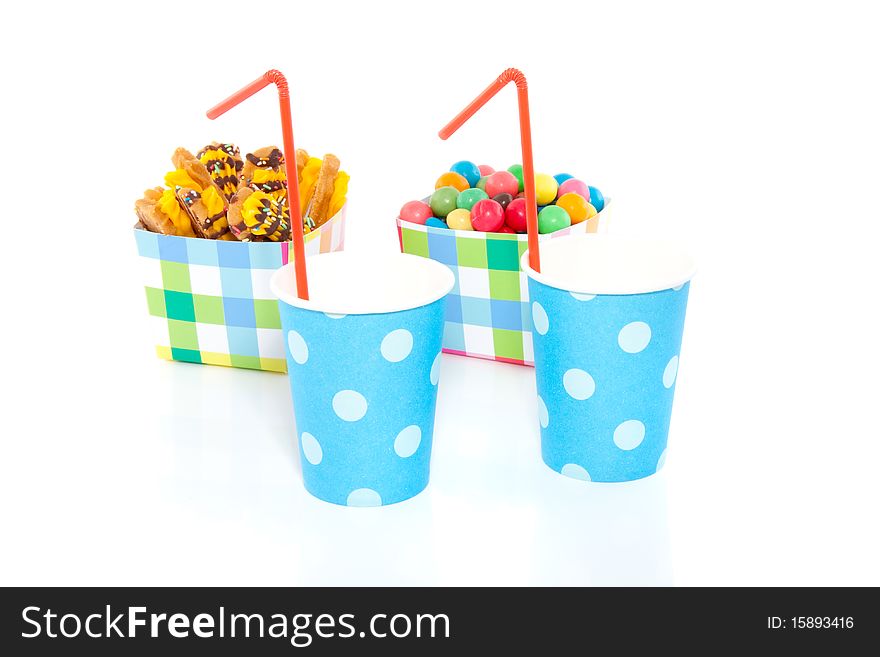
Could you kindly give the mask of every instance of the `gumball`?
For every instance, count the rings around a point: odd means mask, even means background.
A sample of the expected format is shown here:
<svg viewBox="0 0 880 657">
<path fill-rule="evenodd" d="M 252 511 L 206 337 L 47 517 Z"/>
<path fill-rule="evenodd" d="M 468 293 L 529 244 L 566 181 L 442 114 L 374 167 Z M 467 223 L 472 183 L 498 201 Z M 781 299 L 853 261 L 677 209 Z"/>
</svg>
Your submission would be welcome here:
<svg viewBox="0 0 880 657">
<path fill-rule="evenodd" d="M 425 226 L 437 228 L 447 229 L 450 227 L 446 223 L 439 219 L 435 217 L 431 217 L 425 222 Z"/>
<path fill-rule="evenodd" d="M 590 202 L 595 208 L 597 212 L 601 212 L 604 208 L 605 204 L 605 200 L 603 194 L 596 188 L 592 186 L 589 186 L 589 198 Z"/>
<path fill-rule="evenodd" d="M 496 232 L 501 233 L 513 234 L 516 232 L 508 226 L 504 224 L 501 228 L 496 231 Z"/>
<path fill-rule="evenodd" d="M 527 201 L 523 198 L 516 198 L 507 207 L 505 213 L 505 224 L 516 232 L 526 232 L 527 228 L 526 211 L 526 205 Z"/>
<path fill-rule="evenodd" d="M 433 213 L 437 217 L 445 217 L 456 208 L 457 199 L 459 192 L 455 187 L 445 186 L 438 189 L 434 192 L 430 198 L 430 207 Z"/>
<path fill-rule="evenodd" d="M 494 197 L 501 193 L 508 193 L 514 196 L 517 192 L 519 183 L 514 175 L 506 171 L 500 171 L 492 174 L 487 178 L 486 183 L 485 190 L 490 197 Z"/>
<path fill-rule="evenodd" d="M 495 172 L 495 169 L 489 165 L 479 165 L 478 167 L 480 171 L 481 176 L 486 176 L 490 175 Z"/>
<path fill-rule="evenodd" d="M 459 191 L 463 191 L 469 188 L 470 184 L 464 176 L 454 172 L 447 172 L 440 176 L 435 183 L 435 189 L 447 186 L 451 186 L 455 188 Z"/>
<path fill-rule="evenodd" d="M 450 171 L 461 175 L 468 181 L 469 186 L 473 187 L 482 175 L 478 167 L 475 163 L 468 161 L 460 161 L 455 163 L 450 167 Z"/>
<path fill-rule="evenodd" d="M 469 210 L 470 211 L 477 202 L 488 198 L 488 195 L 485 191 L 478 188 L 470 188 L 459 193 L 457 200 L 457 208 Z"/>
<path fill-rule="evenodd" d="M 472 216 L 470 211 L 460 208 L 451 211 L 447 217 L 447 224 L 450 229 L 461 230 L 465 230 L 469 231 L 474 229 L 472 225 Z"/>
<path fill-rule="evenodd" d="M 507 210 L 506 209 L 513 199 L 512 195 L 508 193 L 501 193 L 492 198 L 501 205 L 503 209 Z"/>
<path fill-rule="evenodd" d="M 555 205 L 564 209 L 569 215 L 572 224 L 576 224 L 580 223 L 588 218 L 588 211 L 587 206 L 590 204 L 581 195 L 571 192 L 559 196 Z"/>
<path fill-rule="evenodd" d="M 561 229 L 571 226 L 571 220 L 567 212 L 562 208 L 556 205 L 552 205 L 546 207 L 538 213 L 538 226 L 540 234 L 551 233 Z"/>
<path fill-rule="evenodd" d="M 586 183 L 576 179 L 571 178 L 559 185 L 558 194 L 561 195 L 572 192 L 580 195 L 585 199 L 589 199 L 590 197 L 589 189 Z"/>
<path fill-rule="evenodd" d="M 560 185 L 567 180 L 574 178 L 571 174 L 565 173 L 560 173 L 553 176 L 556 181 Z"/>
<path fill-rule="evenodd" d="M 594 217 L 598 214 L 598 212 L 595 207 L 591 204 L 587 202 L 587 213 L 586 220 L 588 220 Z"/>
<path fill-rule="evenodd" d="M 400 211 L 399 216 L 402 220 L 424 225 L 429 218 L 432 217 L 432 210 L 429 205 L 421 201 L 414 200 L 404 204 Z"/>
<path fill-rule="evenodd" d="M 479 231 L 490 232 L 496 232 L 504 223 L 505 212 L 499 203 L 491 199 L 487 199 L 477 202 L 472 209 L 470 219 L 474 229 Z"/>
<path fill-rule="evenodd" d="M 524 192 L 520 192 L 514 197 L 517 198 L 525 198 L 525 194 Z"/>
<path fill-rule="evenodd" d="M 486 183 L 488 176 L 489 175 L 483 175 L 478 181 L 475 187 L 484 191 L 485 191 Z"/>
<path fill-rule="evenodd" d="M 558 188 L 558 184 L 554 178 L 547 174 L 540 173 L 535 175 L 536 199 L 538 205 L 547 205 L 553 202 L 556 197 Z"/>
<path fill-rule="evenodd" d="M 524 191 L 523 176 L 523 166 L 519 164 L 515 164 L 508 167 L 507 171 L 514 175 L 518 182 L 518 191 Z"/>
</svg>

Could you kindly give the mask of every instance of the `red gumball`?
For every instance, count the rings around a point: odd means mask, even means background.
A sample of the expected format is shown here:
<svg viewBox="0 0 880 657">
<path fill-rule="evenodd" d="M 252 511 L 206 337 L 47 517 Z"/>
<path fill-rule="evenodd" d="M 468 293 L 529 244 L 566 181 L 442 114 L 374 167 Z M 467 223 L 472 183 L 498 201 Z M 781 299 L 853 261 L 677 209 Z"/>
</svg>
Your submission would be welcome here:
<svg viewBox="0 0 880 657">
<path fill-rule="evenodd" d="M 479 171 L 481 176 L 488 176 L 495 172 L 495 169 L 489 165 L 482 164 L 478 166 Z"/>
<path fill-rule="evenodd" d="M 516 177 L 508 171 L 498 171 L 488 176 L 486 180 L 485 190 L 489 197 L 493 198 L 499 194 L 504 193 L 508 193 L 514 196 L 518 193 L 519 183 Z"/>
<path fill-rule="evenodd" d="M 399 216 L 402 220 L 410 222 L 424 225 L 428 219 L 434 216 L 429 205 L 421 201 L 414 200 L 404 204 L 400 211 Z"/>
<path fill-rule="evenodd" d="M 505 224 L 515 232 L 522 233 L 527 231 L 526 206 L 527 202 L 525 198 L 515 198 L 508 206 L 505 213 Z"/>
<path fill-rule="evenodd" d="M 511 234 L 515 234 L 515 231 L 508 226 L 506 225 L 505 225 L 495 232 L 502 233 Z"/>
<path fill-rule="evenodd" d="M 495 232 L 504 225 L 504 211 L 501 205 L 496 201 L 489 199 L 484 199 L 476 203 L 471 210 L 471 223 L 475 231 Z"/>
</svg>

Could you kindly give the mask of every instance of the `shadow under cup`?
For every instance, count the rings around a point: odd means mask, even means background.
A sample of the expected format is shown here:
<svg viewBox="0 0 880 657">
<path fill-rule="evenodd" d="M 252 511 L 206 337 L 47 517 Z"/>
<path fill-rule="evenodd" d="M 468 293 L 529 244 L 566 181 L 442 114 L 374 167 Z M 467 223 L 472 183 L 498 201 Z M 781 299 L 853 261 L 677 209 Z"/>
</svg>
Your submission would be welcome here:
<svg viewBox="0 0 880 657">
<path fill-rule="evenodd" d="M 403 501 L 421 492 L 428 483 L 446 296 L 455 282 L 452 272 L 440 263 L 410 255 L 396 254 L 380 258 L 342 252 L 315 256 L 307 260 L 310 300 L 304 301 L 296 296 L 294 272 L 290 264 L 276 271 L 271 281 L 272 290 L 278 297 L 305 487 L 312 495 L 327 502 L 351 506 L 379 506 Z"/>
<path fill-rule="evenodd" d="M 695 271 L 694 260 L 678 247 L 667 242 L 635 240 L 603 235 L 587 235 L 563 238 L 541 245 L 541 273 L 534 272 L 528 265 L 528 251 L 522 256 L 522 269 L 527 273 L 532 316 L 539 418 L 543 459 L 550 468 L 570 477 L 595 482 L 623 482 L 653 475 L 664 463 L 690 281 Z"/>
</svg>

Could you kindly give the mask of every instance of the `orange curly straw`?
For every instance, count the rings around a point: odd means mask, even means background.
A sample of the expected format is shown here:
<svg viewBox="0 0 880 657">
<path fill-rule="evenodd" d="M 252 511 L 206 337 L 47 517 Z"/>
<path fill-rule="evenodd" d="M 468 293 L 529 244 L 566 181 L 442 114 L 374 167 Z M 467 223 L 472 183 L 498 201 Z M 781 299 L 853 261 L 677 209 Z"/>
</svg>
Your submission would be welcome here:
<svg viewBox="0 0 880 657">
<path fill-rule="evenodd" d="M 514 68 L 508 68 L 473 101 L 438 133 L 441 139 L 446 140 L 505 86 L 509 82 L 513 81 L 516 85 L 517 89 L 523 168 L 523 183 L 526 200 L 528 245 L 529 249 L 529 266 L 536 272 L 540 272 L 540 262 L 535 185 L 530 125 L 527 82 L 523 72 Z"/>
<path fill-rule="evenodd" d="M 309 299 L 304 244 L 303 223 L 298 200 L 299 198 L 298 178 L 295 162 L 295 149 L 293 136 L 289 92 L 288 85 L 285 77 L 280 71 L 272 69 L 257 79 L 207 111 L 207 117 L 212 121 L 270 84 L 274 83 L 278 90 L 283 140 L 283 150 L 288 188 L 288 206 L 291 218 L 294 253 L 294 264 L 298 297 L 305 300 Z"/>
</svg>

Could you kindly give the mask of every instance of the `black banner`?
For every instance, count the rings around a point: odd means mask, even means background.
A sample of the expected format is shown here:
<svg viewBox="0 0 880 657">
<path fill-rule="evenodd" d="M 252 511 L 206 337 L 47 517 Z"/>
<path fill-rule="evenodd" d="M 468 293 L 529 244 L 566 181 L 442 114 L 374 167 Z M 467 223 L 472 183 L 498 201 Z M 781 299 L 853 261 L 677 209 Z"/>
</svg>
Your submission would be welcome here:
<svg viewBox="0 0 880 657">
<path fill-rule="evenodd" d="M 864 589 L 426 589 L 103 589 L 19 589 L 2 590 L 0 647 L 6 655 L 62 655 L 74 649 L 92 655 L 154 654 L 168 655 L 217 654 L 344 654 L 365 650 L 381 650 L 385 654 L 448 654 L 460 648 L 491 647 L 493 652 L 568 648 L 587 655 L 610 646 L 623 655 L 642 648 L 657 650 L 740 648 L 843 650 L 863 645 L 877 635 L 879 606 L 876 590 Z"/>
</svg>

